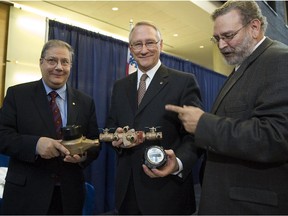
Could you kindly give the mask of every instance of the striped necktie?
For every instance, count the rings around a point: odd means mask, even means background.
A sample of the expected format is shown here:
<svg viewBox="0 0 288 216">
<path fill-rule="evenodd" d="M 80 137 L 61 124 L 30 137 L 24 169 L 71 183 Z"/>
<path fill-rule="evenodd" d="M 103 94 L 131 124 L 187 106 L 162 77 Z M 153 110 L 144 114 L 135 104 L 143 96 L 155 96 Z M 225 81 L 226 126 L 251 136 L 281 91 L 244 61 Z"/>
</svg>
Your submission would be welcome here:
<svg viewBox="0 0 288 216">
<path fill-rule="evenodd" d="M 139 106 L 144 95 L 146 91 L 146 80 L 148 76 L 147 74 L 143 74 L 140 79 L 138 91 L 138 106 Z"/>
<path fill-rule="evenodd" d="M 56 102 L 56 99 L 58 95 L 58 93 L 54 91 L 51 91 L 49 94 L 51 98 L 50 102 L 50 106 L 51 110 L 52 110 L 54 123 L 57 135 L 57 138 L 60 139 L 62 138 L 61 129 L 62 125 L 62 121 L 61 114 Z"/>
</svg>

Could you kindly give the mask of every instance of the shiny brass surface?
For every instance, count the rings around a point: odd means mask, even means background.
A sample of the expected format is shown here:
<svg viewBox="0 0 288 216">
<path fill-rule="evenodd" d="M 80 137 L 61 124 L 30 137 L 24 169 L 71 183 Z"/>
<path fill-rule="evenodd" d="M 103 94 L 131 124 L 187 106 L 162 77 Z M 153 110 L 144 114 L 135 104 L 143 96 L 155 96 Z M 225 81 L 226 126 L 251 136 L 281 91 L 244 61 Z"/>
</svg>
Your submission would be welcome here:
<svg viewBox="0 0 288 216">
<path fill-rule="evenodd" d="M 113 133 L 109 133 L 109 129 L 107 128 L 103 130 L 103 133 L 100 133 L 99 139 L 101 140 L 99 141 L 108 142 L 117 141 L 122 138 L 123 144 L 126 148 L 127 147 L 136 143 L 139 144 L 144 142 L 146 140 L 144 139 L 151 140 L 161 140 L 162 138 L 162 132 L 157 132 L 155 127 L 149 128 L 149 132 L 140 131 L 136 131 L 133 129 L 129 129 L 128 125 L 123 128 L 123 133 L 116 133 L 118 132 Z"/>
<path fill-rule="evenodd" d="M 87 138 L 83 136 L 77 139 L 69 140 L 62 140 L 61 143 L 69 150 L 71 155 L 79 154 L 80 155 L 84 154 L 88 149 L 94 146 L 99 146 L 101 141 L 102 142 L 108 142 L 117 141 L 120 139 L 122 139 L 124 147 L 128 147 L 132 145 L 139 144 L 143 143 L 145 140 L 161 140 L 162 138 L 162 132 L 157 132 L 155 127 L 149 128 L 149 132 L 140 131 L 136 131 L 133 129 L 131 129 L 127 126 L 123 128 L 123 133 L 109 133 L 109 129 L 105 129 L 102 131 L 104 132 L 99 134 L 99 139 L 87 139 Z"/>
<path fill-rule="evenodd" d="M 81 138 L 72 140 L 64 141 L 66 140 L 61 141 L 62 144 L 69 150 L 71 155 L 79 154 L 80 155 L 84 154 L 88 149 L 94 146 L 98 147 L 97 146 L 101 145 L 100 144 L 98 139 L 93 140 L 85 138 L 87 137 L 82 136 Z"/>
</svg>

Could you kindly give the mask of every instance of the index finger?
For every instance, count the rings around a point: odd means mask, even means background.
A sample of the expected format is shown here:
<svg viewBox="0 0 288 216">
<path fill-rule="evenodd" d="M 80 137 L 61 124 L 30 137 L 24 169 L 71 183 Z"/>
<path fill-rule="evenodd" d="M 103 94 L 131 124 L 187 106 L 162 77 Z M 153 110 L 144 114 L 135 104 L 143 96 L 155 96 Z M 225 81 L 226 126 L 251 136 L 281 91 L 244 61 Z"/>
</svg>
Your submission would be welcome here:
<svg viewBox="0 0 288 216">
<path fill-rule="evenodd" d="M 62 145 L 62 144 L 59 143 L 55 145 L 55 148 L 61 152 L 66 155 L 70 155 L 70 154 L 69 150 Z"/>
<path fill-rule="evenodd" d="M 184 108 L 179 106 L 168 104 L 166 106 L 165 104 L 165 109 L 169 111 L 173 111 L 174 112 L 179 113 L 179 114 L 184 112 Z"/>
</svg>

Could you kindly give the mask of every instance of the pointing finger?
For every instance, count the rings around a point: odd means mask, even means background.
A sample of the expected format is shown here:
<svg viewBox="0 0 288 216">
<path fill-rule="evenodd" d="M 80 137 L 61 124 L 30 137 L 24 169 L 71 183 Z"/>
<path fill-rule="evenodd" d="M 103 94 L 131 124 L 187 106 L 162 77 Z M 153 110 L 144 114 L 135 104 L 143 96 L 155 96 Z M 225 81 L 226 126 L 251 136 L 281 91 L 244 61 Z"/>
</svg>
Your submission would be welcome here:
<svg viewBox="0 0 288 216">
<path fill-rule="evenodd" d="M 178 106 L 174 105 L 167 104 L 166 106 L 165 104 L 165 109 L 169 111 L 172 111 L 180 114 L 184 112 L 184 111 L 183 107 Z"/>
</svg>

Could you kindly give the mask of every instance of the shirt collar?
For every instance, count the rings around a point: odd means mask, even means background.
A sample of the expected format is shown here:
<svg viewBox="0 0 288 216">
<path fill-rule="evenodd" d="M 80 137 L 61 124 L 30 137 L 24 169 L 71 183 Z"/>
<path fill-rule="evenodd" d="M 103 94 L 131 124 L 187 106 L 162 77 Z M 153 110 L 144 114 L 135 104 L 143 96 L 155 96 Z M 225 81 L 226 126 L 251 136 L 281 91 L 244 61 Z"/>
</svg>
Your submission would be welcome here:
<svg viewBox="0 0 288 216">
<path fill-rule="evenodd" d="M 266 36 L 264 36 L 256 45 L 253 50 L 252 53 L 255 51 L 258 46 L 260 46 L 260 45 L 266 38 Z M 235 66 L 235 71 L 237 71 L 241 65 L 242 64 L 239 64 Z"/>
<path fill-rule="evenodd" d="M 161 65 L 161 63 L 160 58 L 157 63 L 153 68 L 146 72 L 147 76 L 148 74 L 149 79 L 150 79 L 152 80 L 155 74 Z M 139 68 L 138 70 L 138 79 L 137 79 L 139 83 L 141 77 L 143 73 Z"/>
<path fill-rule="evenodd" d="M 264 36 L 256 45 L 253 50 L 254 52 L 259 45 L 260 47 L 260 45 L 266 38 L 266 36 Z"/>
<path fill-rule="evenodd" d="M 42 82 L 43 84 L 47 95 L 52 91 L 56 91 L 58 93 L 59 97 L 63 99 L 64 101 L 66 98 L 66 91 L 67 87 L 66 84 L 62 87 L 58 89 L 55 90 L 50 88 L 44 81 L 42 78 Z"/>
</svg>

